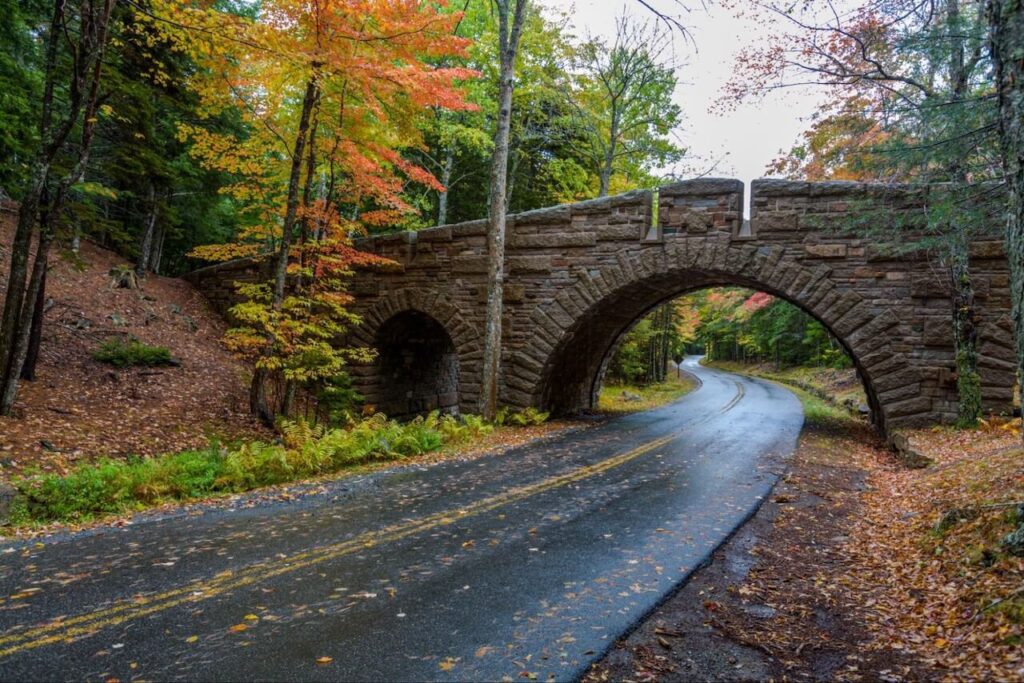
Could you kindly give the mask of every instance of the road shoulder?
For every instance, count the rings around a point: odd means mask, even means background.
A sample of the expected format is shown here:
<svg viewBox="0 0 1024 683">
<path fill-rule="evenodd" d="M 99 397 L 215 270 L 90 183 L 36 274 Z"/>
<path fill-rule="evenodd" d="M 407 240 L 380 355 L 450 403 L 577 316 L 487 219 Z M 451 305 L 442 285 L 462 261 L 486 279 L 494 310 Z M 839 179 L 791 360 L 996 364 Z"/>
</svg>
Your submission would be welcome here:
<svg viewBox="0 0 1024 683">
<path fill-rule="evenodd" d="M 854 421 L 813 421 L 808 422 L 796 452 L 786 463 L 784 476 L 757 513 L 713 554 L 711 561 L 622 640 L 586 674 L 584 681 L 623 680 L 762 680 L 787 678 L 900 680 L 905 677 L 928 678 L 928 671 L 904 654 L 864 648 L 871 638 L 864 625 L 843 606 L 851 599 L 833 579 L 843 574 L 847 559 L 844 550 L 848 529 L 861 512 L 869 471 L 892 458 L 868 426 Z"/>
</svg>

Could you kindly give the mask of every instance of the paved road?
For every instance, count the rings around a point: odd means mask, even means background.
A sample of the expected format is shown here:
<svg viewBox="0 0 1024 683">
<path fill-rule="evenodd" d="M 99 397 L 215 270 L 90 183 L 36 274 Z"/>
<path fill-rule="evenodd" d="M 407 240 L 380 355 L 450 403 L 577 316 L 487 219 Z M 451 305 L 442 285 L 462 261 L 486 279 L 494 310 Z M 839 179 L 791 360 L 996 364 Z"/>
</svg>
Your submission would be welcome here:
<svg viewBox="0 0 1024 683">
<path fill-rule="evenodd" d="M 0 562 L 0 679 L 411 680 L 572 679 L 683 579 L 750 514 L 775 481 L 778 457 L 792 451 L 803 420 L 797 399 L 781 387 L 700 367 L 690 358 L 685 362 L 703 386 L 674 404 L 493 457 L 392 470 L 332 484 L 327 492 L 294 501 L 166 519 L 5 549 Z"/>
</svg>

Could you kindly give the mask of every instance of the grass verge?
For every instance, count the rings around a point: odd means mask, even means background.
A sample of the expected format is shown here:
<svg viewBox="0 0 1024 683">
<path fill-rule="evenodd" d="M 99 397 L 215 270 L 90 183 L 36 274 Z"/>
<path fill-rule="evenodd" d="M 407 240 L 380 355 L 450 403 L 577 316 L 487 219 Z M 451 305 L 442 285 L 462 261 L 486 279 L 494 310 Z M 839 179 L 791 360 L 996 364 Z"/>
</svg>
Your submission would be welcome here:
<svg viewBox="0 0 1024 683">
<path fill-rule="evenodd" d="M 751 364 L 723 361 L 707 362 L 708 366 L 732 372 L 774 381 L 784 384 L 791 388 L 795 387 L 816 396 L 824 401 L 851 412 L 857 412 L 859 407 L 867 403 L 863 388 L 853 369 L 841 369 L 810 367 L 794 367 L 778 369 L 770 364 Z"/>
<path fill-rule="evenodd" d="M 624 414 L 652 409 L 678 399 L 697 388 L 697 381 L 690 375 L 684 372 L 680 377 L 670 373 L 665 382 L 642 386 L 626 384 L 604 385 L 599 395 L 598 408 L 601 412 L 612 414 Z"/>
<path fill-rule="evenodd" d="M 368 464 L 396 461 L 444 450 L 456 450 L 492 435 L 496 427 L 471 414 L 459 419 L 434 413 L 403 424 L 377 414 L 348 428 L 327 429 L 300 422 L 283 424 L 279 443 L 251 442 L 229 446 L 215 443 L 205 448 L 146 458 L 109 459 L 82 465 L 64 475 L 50 474 L 24 477 L 13 482 L 15 494 L 9 513 L 9 524 L 17 528 L 56 522 L 78 523 L 173 502 L 181 502 L 249 491 L 335 473 Z M 499 426 L 499 432 L 541 425 L 548 415 L 534 411 L 504 414 L 508 426 Z"/>
</svg>

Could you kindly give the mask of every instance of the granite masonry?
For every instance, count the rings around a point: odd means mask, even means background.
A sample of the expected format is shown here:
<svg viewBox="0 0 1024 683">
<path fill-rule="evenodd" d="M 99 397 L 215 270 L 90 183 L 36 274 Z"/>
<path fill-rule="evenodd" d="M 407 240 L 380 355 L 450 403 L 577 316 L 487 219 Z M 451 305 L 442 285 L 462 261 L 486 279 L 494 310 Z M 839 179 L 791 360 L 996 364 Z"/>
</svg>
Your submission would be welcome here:
<svg viewBox="0 0 1024 683">
<path fill-rule="evenodd" d="M 742 285 L 788 299 L 824 323 L 851 354 L 867 392 L 873 419 L 881 430 L 954 421 L 957 413 L 949 287 L 926 254 L 896 255 L 879 241 L 862 239 L 864 227 L 888 225 L 910 235 L 933 188 L 881 186 L 847 182 L 813 183 L 767 180 L 753 182 L 751 220 L 743 221 L 744 186 L 738 180 L 700 179 L 644 191 L 512 215 L 508 222 L 501 399 L 507 405 L 542 407 L 562 414 L 593 407 L 604 368 L 619 338 L 650 309 L 680 294 L 710 286 Z M 377 363 L 352 369 L 357 387 L 370 402 L 389 414 L 407 415 L 436 408 L 476 412 L 479 397 L 486 285 L 485 224 L 483 220 L 360 240 L 359 247 L 399 262 L 396 272 L 359 272 L 351 285 L 363 323 L 347 342 L 378 347 Z M 1015 380 L 1009 310 L 1008 268 L 997 228 L 991 238 L 971 245 L 979 314 L 982 391 L 986 410 L 1010 411 Z M 256 278 L 261 265 L 243 260 L 206 268 L 187 276 L 223 312 L 234 300 L 234 281 Z"/>
</svg>

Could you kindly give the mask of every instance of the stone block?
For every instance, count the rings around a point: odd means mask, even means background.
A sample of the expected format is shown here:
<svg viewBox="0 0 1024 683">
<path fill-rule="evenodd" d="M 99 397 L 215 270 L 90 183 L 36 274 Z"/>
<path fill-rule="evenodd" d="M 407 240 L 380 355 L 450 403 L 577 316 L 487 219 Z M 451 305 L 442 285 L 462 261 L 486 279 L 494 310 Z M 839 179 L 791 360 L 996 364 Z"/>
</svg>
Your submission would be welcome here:
<svg viewBox="0 0 1024 683">
<path fill-rule="evenodd" d="M 550 256 L 508 256 L 507 261 L 508 267 L 511 273 L 549 273 L 552 269 L 552 261 Z"/>
<path fill-rule="evenodd" d="M 453 272 L 458 273 L 477 273 L 484 274 L 488 272 L 487 256 L 483 255 L 459 255 L 451 258 L 451 267 Z"/>
<path fill-rule="evenodd" d="M 566 232 L 562 233 L 543 233 L 517 236 L 512 239 L 510 247 L 516 249 L 559 248 L 574 247 L 587 247 L 596 245 L 597 238 L 595 232 Z"/>
<path fill-rule="evenodd" d="M 831 259 L 840 258 L 845 258 L 847 255 L 847 245 L 843 244 L 805 244 L 804 247 L 805 254 L 810 257 Z"/>
</svg>

